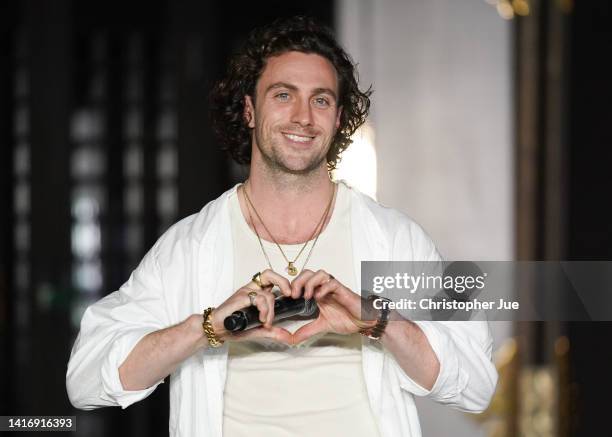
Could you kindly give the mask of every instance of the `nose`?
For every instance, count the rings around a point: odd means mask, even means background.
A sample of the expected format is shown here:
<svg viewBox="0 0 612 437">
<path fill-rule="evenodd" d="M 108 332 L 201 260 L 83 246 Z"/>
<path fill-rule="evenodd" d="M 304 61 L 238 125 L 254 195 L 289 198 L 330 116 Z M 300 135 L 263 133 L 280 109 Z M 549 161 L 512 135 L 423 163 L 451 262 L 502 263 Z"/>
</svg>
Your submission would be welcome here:
<svg viewBox="0 0 612 437">
<path fill-rule="evenodd" d="M 312 111 L 309 99 L 296 99 L 292 114 L 291 122 L 296 123 L 302 126 L 310 126 L 313 124 Z"/>
</svg>

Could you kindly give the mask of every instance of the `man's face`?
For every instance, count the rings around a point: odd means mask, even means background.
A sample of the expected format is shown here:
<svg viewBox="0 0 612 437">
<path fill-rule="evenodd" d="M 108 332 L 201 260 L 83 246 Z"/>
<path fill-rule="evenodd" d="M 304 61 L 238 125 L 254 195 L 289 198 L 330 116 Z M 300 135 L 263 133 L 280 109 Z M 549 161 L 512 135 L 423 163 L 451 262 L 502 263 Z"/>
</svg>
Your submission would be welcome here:
<svg viewBox="0 0 612 437">
<path fill-rule="evenodd" d="M 288 52 L 281 55 L 269 58 L 256 86 L 255 106 L 250 96 L 246 96 L 245 115 L 249 127 L 254 129 L 253 140 L 253 160 L 260 159 L 266 164 L 274 169 L 293 174 L 307 174 L 326 164 L 326 155 L 340 122 L 340 110 L 337 103 L 338 95 L 338 82 L 335 69 L 327 59 L 319 55 L 296 52 Z"/>
</svg>

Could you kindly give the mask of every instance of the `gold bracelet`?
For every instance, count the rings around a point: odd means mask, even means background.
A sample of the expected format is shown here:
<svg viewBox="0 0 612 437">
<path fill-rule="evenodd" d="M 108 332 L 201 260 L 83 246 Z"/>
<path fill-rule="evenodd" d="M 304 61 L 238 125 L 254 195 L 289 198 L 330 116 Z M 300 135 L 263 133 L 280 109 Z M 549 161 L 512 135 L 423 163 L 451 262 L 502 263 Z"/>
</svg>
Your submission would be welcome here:
<svg viewBox="0 0 612 437">
<path fill-rule="evenodd" d="M 210 346 L 214 348 L 217 348 L 223 345 L 224 341 L 218 338 L 215 333 L 214 329 L 212 325 L 212 313 L 215 308 L 210 306 L 209 308 L 205 309 L 203 313 L 203 322 L 202 324 L 203 330 Z"/>
</svg>

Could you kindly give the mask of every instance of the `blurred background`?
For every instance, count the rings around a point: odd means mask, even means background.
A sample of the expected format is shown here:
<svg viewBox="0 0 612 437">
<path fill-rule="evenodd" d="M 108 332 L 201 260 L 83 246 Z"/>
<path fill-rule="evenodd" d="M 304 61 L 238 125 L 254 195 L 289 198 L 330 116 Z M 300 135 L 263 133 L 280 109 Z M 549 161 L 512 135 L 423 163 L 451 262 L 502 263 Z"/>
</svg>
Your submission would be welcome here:
<svg viewBox="0 0 612 437">
<path fill-rule="evenodd" d="M 245 170 L 232 164 L 213 140 L 207 114 L 209 88 L 223 73 L 227 59 L 252 28 L 284 16 L 308 14 L 331 26 L 359 65 L 362 87 L 374 87 L 371 121 L 358 133 L 335 177 L 346 179 L 379 201 L 408 213 L 430 233 L 448 260 L 612 260 L 612 104 L 612 64 L 612 3 L 608 0 L 370 0 L 233 2 L 173 1 L 92 2 L 23 0 L 3 2 L 0 8 L 0 404 L 0 415 L 77 415 L 77 436 L 163 436 L 168 434 L 168 384 L 162 384 L 151 397 L 123 411 L 115 407 L 85 413 L 71 408 L 65 392 L 66 363 L 85 307 L 121 286 L 144 254 L 170 224 L 194 212 L 245 177 Z M 500 382 L 493 404 L 483 415 L 472 416 L 418 400 L 425 436 L 612 436 L 608 423 L 612 323 L 493 323 Z"/>
</svg>

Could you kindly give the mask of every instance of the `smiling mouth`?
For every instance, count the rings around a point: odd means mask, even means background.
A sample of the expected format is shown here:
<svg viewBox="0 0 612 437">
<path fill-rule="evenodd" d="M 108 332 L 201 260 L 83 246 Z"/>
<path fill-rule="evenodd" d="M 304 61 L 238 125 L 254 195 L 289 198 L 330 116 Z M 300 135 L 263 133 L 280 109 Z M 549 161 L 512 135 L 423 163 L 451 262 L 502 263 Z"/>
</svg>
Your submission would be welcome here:
<svg viewBox="0 0 612 437">
<path fill-rule="evenodd" d="M 283 135 L 290 140 L 294 142 L 303 143 L 307 143 L 313 140 L 315 136 L 310 136 L 302 135 L 287 133 L 283 132 Z"/>
</svg>

